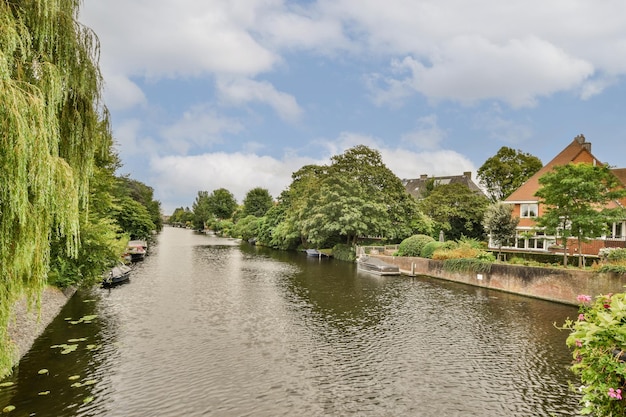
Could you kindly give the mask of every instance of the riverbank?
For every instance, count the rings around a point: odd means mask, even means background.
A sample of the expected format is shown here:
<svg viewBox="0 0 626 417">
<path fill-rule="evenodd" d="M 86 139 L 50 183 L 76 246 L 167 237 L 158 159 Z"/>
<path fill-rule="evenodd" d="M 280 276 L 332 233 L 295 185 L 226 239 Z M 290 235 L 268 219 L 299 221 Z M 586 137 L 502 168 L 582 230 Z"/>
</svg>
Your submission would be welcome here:
<svg viewBox="0 0 626 417">
<path fill-rule="evenodd" d="M 41 305 L 39 309 L 34 305 L 29 305 L 27 297 L 23 296 L 12 308 L 8 328 L 9 339 L 15 344 L 16 348 L 15 356 L 13 360 L 15 366 L 30 349 L 35 341 L 58 314 L 62 308 L 75 292 L 75 289 L 68 289 L 64 291 L 52 286 L 47 286 L 43 292 L 41 298 Z"/>
<path fill-rule="evenodd" d="M 579 270 L 550 268 L 494 263 L 488 272 L 475 273 L 463 272 L 450 272 L 444 268 L 444 261 L 415 257 L 399 257 L 387 255 L 379 255 L 369 254 L 399 267 L 403 275 L 423 275 L 485 288 L 498 290 L 531 297 L 573 305 L 578 305 L 577 296 L 582 293 L 594 297 L 610 293 L 620 293 L 625 291 L 626 281 L 626 274 L 602 273 Z"/>
</svg>

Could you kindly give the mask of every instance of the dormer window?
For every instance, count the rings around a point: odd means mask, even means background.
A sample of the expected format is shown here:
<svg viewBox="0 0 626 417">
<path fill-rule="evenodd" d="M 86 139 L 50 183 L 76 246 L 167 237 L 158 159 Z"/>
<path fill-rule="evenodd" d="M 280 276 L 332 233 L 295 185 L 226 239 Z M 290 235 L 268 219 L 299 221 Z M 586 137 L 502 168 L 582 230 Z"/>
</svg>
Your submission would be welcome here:
<svg viewBox="0 0 626 417">
<path fill-rule="evenodd" d="M 533 203 L 531 204 L 521 204 L 521 208 L 520 215 L 521 218 L 534 218 L 538 216 L 538 205 L 537 203 Z"/>
</svg>

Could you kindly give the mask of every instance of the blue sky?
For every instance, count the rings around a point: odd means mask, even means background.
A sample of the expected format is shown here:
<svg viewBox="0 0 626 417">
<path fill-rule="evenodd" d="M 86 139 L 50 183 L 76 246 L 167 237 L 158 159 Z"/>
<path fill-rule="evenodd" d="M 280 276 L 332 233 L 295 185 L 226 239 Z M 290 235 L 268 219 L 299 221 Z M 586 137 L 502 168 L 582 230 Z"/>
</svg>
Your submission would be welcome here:
<svg viewBox="0 0 626 417">
<path fill-rule="evenodd" d="M 621 0 L 506 0 L 319 0 L 315 1 L 253 0 L 84 0 L 79 20 L 94 30 L 101 42 L 100 66 L 105 80 L 105 103 L 111 112 L 114 137 L 124 166 L 120 171 L 153 187 L 166 215 L 181 206 L 191 206 L 199 190 L 229 189 L 241 203 L 248 190 L 263 186 L 275 197 L 291 183 L 291 173 L 306 164 L 327 164 L 330 157 L 361 143 L 380 151 L 386 165 L 400 178 L 415 178 L 421 175 L 455 175 L 476 170 L 503 145 L 535 155 L 546 163 L 581 133 L 591 142 L 593 155 L 615 167 L 626 167 L 626 18 Z"/>
</svg>

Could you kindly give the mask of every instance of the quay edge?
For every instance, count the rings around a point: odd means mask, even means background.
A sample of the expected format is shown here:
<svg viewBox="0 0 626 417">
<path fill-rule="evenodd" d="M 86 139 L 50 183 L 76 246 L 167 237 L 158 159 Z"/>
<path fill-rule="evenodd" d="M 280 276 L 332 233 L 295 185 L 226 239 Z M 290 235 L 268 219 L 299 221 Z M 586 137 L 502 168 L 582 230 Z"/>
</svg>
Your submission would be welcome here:
<svg viewBox="0 0 626 417">
<path fill-rule="evenodd" d="M 372 255 L 388 263 L 394 264 L 400 268 L 402 274 L 411 276 L 424 275 L 440 279 L 496 290 L 572 305 L 578 305 L 577 296 L 581 294 L 589 295 L 593 298 L 610 293 L 621 293 L 626 291 L 626 274 L 604 273 L 570 269 L 547 268 L 493 263 L 489 272 L 479 273 L 463 273 L 446 271 L 443 267 L 444 261 L 415 257 L 398 257 L 387 255 Z"/>
</svg>

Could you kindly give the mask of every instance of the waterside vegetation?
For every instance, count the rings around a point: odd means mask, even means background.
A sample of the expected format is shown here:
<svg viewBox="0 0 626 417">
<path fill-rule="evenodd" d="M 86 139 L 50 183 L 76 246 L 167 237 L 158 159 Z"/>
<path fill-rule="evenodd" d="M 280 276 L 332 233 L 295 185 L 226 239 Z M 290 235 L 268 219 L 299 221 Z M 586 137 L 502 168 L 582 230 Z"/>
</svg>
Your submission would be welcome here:
<svg viewBox="0 0 626 417">
<path fill-rule="evenodd" d="M 33 307 L 39 306 L 41 294 L 48 282 L 60 287 L 94 284 L 105 270 L 118 261 L 129 238 L 146 238 L 161 227 L 160 204 L 153 199 L 152 188 L 132 179 L 114 175 L 120 165 L 110 128 L 108 111 L 101 101 L 102 79 L 97 61 L 99 50 L 97 36 L 77 21 L 80 1 L 41 0 L 33 2 L 0 1 L 0 129 L 2 136 L 0 143 L 0 279 L 0 376 L 10 373 L 16 358 L 16 350 L 7 333 L 10 310 L 17 300 L 26 296 Z"/>
</svg>

